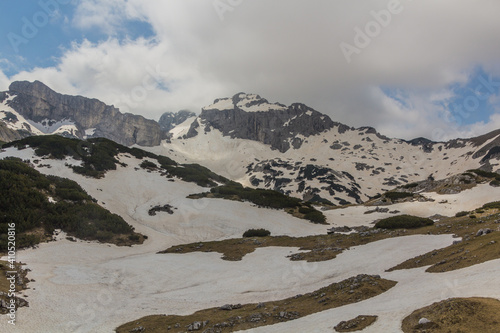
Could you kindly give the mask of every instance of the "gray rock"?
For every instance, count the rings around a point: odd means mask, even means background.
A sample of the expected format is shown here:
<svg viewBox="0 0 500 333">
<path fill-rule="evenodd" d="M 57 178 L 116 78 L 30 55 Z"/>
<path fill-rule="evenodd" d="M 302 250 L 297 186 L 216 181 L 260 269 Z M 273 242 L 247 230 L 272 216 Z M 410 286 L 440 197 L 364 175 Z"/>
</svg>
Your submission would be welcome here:
<svg viewBox="0 0 500 333">
<path fill-rule="evenodd" d="M 16 81 L 9 86 L 9 95 L 17 95 L 9 104 L 14 110 L 28 119 L 39 122 L 45 119 L 60 121 L 64 119 L 69 119 L 73 121 L 78 130 L 74 135 L 82 140 L 87 129 L 96 128 L 93 137 L 103 137 L 128 146 L 135 144 L 146 146 L 152 146 L 159 145 L 162 135 L 159 124 L 153 120 L 149 120 L 141 116 L 128 113 L 124 114 L 114 107 L 107 105 L 96 99 L 91 99 L 80 96 L 74 96 L 59 94 L 40 82 Z"/>
<path fill-rule="evenodd" d="M 296 103 L 286 107 L 280 104 L 273 104 L 277 108 L 260 112 L 247 112 L 239 108 L 238 104 L 246 98 L 246 94 L 240 93 L 232 97 L 233 108 L 224 110 L 203 108 L 199 118 L 205 125 L 205 131 L 211 127 L 220 130 L 224 136 L 230 136 L 234 138 L 247 139 L 261 142 L 267 144 L 281 152 L 285 152 L 291 148 L 291 144 L 297 150 L 302 144 L 302 140 L 296 140 L 296 135 L 302 135 L 306 137 L 318 134 L 335 126 L 341 127 L 346 125 L 333 122 L 329 117 L 303 104 Z M 269 104 L 268 101 L 258 96 L 256 100 L 252 101 L 252 105 L 246 106 L 254 106 L 262 104 Z M 187 138 L 197 135 L 198 131 L 193 131 L 197 125 L 195 121 L 187 134 Z M 213 102 L 219 102 L 219 99 Z"/>
<path fill-rule="evenodd" d="M 195 113 L 187 110 L 181 110 L 175 113 L 171 112 L 165 112 L 160 118 L 158 122 L 159 126 L 162 131 L 167 132 L 169 131 L 176 126 L 182 123 L 186 120 L 191 117 L 195 117 L 196 115 Z"/>
<path fill-rule="evenodd" d="M 479 229 L 476 234 L 476 237 L 488 234 L 494 231 L 488 228 L 484 228 L 486 229 Z"/>
<path fill-rule="evenodd" d="M 423 325 L 427 324 L 431 322 L 430 320 L 424 317 L 420 319 L 418 323 L 419 325 Z"/>
</svg>

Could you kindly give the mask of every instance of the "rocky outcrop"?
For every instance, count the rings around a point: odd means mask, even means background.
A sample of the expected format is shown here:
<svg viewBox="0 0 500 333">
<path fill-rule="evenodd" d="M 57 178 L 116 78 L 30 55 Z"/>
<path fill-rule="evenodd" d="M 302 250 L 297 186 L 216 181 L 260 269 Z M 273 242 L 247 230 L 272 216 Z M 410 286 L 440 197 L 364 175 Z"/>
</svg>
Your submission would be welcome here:
<svg viewBox="0 0 500 333">
<path fill-rule="evenodd" d="M 159 145 L 161 138 L 160 126 L 156 122 L 137 115 L 128 114 L 122 114 L 119 110 L 96 99 L 91 99 L 80 96 L 70 96 L 57 93 L 39 81 L 32 82 L 24 81 L 19 81 L 11 83 L 8 94 L 15 97 L 7 104 L 24 117 L 35 122 L 40 122 L 46 119 L 53 121 L 71 120 L 78 130 L 74 135 L 83 139 L 86 130 L 92 129 L 94 137 L 104 137 L 125 145 L 131 145 L 136 144 L 144 146 L 150 146 Z"/>
<path fill-rule="evenodd" d="M 7 127 L 7 126 L 4 122 L 0 122 L 0 141 L 7 142 L 8 142 L 21 139 L 25 137 L 30 136 L 30 133 L 26 131 L 13 130 Z"/>
<path fill-rule="evenodd" d="M 431 153 L 432 152 L 434 148 L 433 147 L 436 143 L 430 140 L 425 138 L 420 137 L 412 140 L 406 141 L 405 142 L 414 146 L 421 146 L 423 151 L 427 153 Z"/>
<path fill-rule="evenodd" d="M 169 131 L 176 126 L 182 123 L 189 118 L 193 117 L 197 117 L 195 113 L 187 110 L 181 110 L 175 113 L 173 112 L 165 112 L 160 118 L 158 122 L 161 130 L 167 132 Z"/>
<path fill-rule="evenodd" d="M 336 125 L 340 126 L 341 124 L 333 122 L 329 117 L 301 103 L 296 103 L 287 107 L 279 103 L 272 104 L 257 95 L 240 93 L 230 98 L 214 100 L 214 104 L 203 109 L 199 118 L 204 125 L 205 132 L 213 128 L 222 132 L 224 136 L 257 141 L 267 144 L 281 152 L 285 152 L 292 147 L 296 149 L 300 148 L 305 137 L 318 134 L 330 129 Z M 190 135 L 197 135 L 192 130 Z M 193 123 L 192 127 L 198 125 Z"/>
</svg>

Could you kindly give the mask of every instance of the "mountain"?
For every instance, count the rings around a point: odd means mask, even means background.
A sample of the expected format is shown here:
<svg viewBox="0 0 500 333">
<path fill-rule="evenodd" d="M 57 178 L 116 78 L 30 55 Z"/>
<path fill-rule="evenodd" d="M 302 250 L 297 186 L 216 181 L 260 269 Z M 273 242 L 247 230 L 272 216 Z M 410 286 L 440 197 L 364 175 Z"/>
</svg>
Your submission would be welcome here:
<svg viewBox="0 0 500 333">
<path fill-rule="evenodd" d="M 203 108 L 198 120 L 192 123 L 186 138 L 196 136 L 198 132 L 196 128 L 200 127 L 206 132 L 212 128 L 218 130 L 225 136 L 262 142 L 281 152 L 285 152 L 292 147 L 297 149 L 301 146 L 305 137 L 317 134 L 336 126 L 344 130 L 346 126 L 339 123 L 334 123 L 329 117 L 314 110 L 303 104 L 297 103 L 287 106 L 277 103 L 272 104 L 258 95 L 252 94 L 239 93 L 230 98 L 216 99 L 212 105 Z"/>
<path fill-rule="evenodd" d="M 274 193 L 274 205 L 268 206 L 267 191 L 246 189 L 197 165 L 174 162 L 175 152 L 168 150 L 163 156 L 117 144 L 108 139 L 92 138 L 84 141 L 52 135 L 30 137 L 4 145 L 0 151 L 1 196 L 0 242 L 8 243 L 9 224 L 15 221 L 16 259 L 25 263 L 26 282 L 18 294 L 29 300 L 29 307 L 18 304 L 16 330 L 23 332 L 141 332 L 232 331 L 248 329 L 252 332 L 329 332 L 334 326 L 362 315 L 378 316 L 377 320 L 366 323 L 368 332 L 401 332 L 402 324 L 411 313 L 414 328 L 423 317 L 451 331 L 470 332 L 484 324 L 494 332 L 499 322 L 498 308 L 489 306 L 491 299 L 499 299 L 500 271 L 500 202 L 499 175 L 477 170 L 434 181 L 430 179 L 406 185 L 363 204 L 334 209 L 301 203 L 298 207 L 282 206 L 283 202 L 296 202 Z M 319 208 L 330 226 L 298 218 L 301 212 L 309 214 L 314 207 Z M 247 148 L 267 148 L 272 154 L 278 152 L 259 142 L 220 136 L 231 144 L 237 142 Z M 0 285 L 0 313 L 7 313 L 7 285 L 4 273 Z M 266 229 L 272 234 L 266 237 L 241 237 L 251 229 Z M 125 221 L 137 234 L 120 233 L 120 221 Z M 464 306 L 442 306 L 440 302 L 451 298 L 456 302 L 466 302 Z M 214 140 L 217 130 L 198 135 L 205 140 Z M 8 331 L 11 327 L 6 318 L 0 322 L 0 331 Z M 41 237 L 41 244 L 25 249 L 36 237 Z M 462 323 L 467 314 L 466 327 L 455 328 L 454 323 Z M 1 261 L 0 271 L 5 272 L 9 262 Z M 483 297 L 484 304 L 464 298 Z M 432 305 L 423 315 L 419 310 Z M 432 152 L 440 151 L 437 143 Z"/>
<path fill-rule="evenodd" d="M 7 141 L 33 135 L 57 134 L 69 137 L 81 138 L 94 137 L 104 137 L 125 145 L 131 145 L 136 144 L 146 146 L 160 145 L 161 131 L 157 122 L 146 119 L 141 116 L 129 114 L 122 114 L 119 110 L 96 99 L 91 99 L 80 96 L 70 96 L 57 93 L 39 81 L 32 82 L 18 81 L 11 84 L 8 91 L 0 93 L 0 117 L 3 121 L 0 127 L 0 140 Z"/>
<path fill-rule="evenodd" d="M 196 113 L 186 110 L 181 110 L 175 113 L 173 112 L 165 112 L 160 118 L 158 122 L 162 131 L 168 132 L 175 127 L 180 124 L 187 120 L 187 119 L 192 117 L 196 117 Z"/>
<path fill-rule="evenodd" d="M 11 93 L 4 93 L 7 110 L 2 127 L 19 136 L 26 130 L 28 137 L 0 146 L 0 207 L 0 250 L 5 248 L 14 229 L 17 248 L 16 259 L 28 265 L 16 274 L 23 283 L 18 290 L 29 302 L 17 297 L 18 329 L 24 332 L 165 332 L 249 330 L 253 332 L 324 332 L 362 322 L 359 316 L 370 314 L 372 319 L 363 321 L 370 332 L 400 332 L 402 327 L 418 328 L 420 320 L 454 331 L 471 331 L 470 327 L 498 327 L 499 295 L 500 273 L 500 202 L 500 177 L 498 167 L 500 130 L 472 139 L 434 142 L 421 138 L 409 141 L 387 138 L 371 127 L 353 128 L 333 122 L 327 116 L 306 107 L 284 106 L 262 102 L 251 106 L 241 101 L 262 100 L 245 94 L 210 107 L 204 108 L 199 116 L 186 112 L 166 114 L 161 121 L 166 137 L 158 146 L 128 147 L 104 138 L 75 139 L 62 136 L 73 136 L 71 124 L 60 125 L 62 135 L 31 135 L 32 120 L 13 109 Z M 319 126 L 309 128 L 296 121 L 292 131 L 260 136 L 270 124 L 287 125 L 302 117 Z M 8 313 L 7 279 L 0 279 L 0 313 Z M 461 323 L 465 312 L 470 321 L 456 329 L 450 322 Z M 6 331 L 11 324 L 0 320 L 0 331 Z M 5 271 L 9 263 L 0 261 L 0 271 Z M 337 208 L 330 205 L 364 203 Z M 465 306 L 449 308 L 449 301 Z M 482 297 L 480 307 L 473 297 Z M 493 314 L 485 321 L 484 313 Z M 296 137 L 301 144 L 292 145 Z"/>
<path fill-rule="evenodd" d="M 288 106 L 277 103 L 271 103 L 255 94 L 238 93 L 231 98 L 216 99 L 213 104 L 203 108 L 198 117 L 190 116 L 169 131 L 170 139 L 160 146 L 148 148 L 155 152 L 173 154 L 179 161 L 198 163 L 226 177 L 252 187 L 271 189 L 309 201 L 338 204 L 360 203 L 394 187 L 426 179 L 431 176 L 437 179 L 443 179 L 470 169 L 498 171 L 500 152 L 500 129 L 472 139 L 457 139 L 446 142 L 436 142 L 423 138 L 408 141 L 386 137 L 371 127 L 354 128 L 331 120 L 328 116 L 299 103 Z"/>
<path fill-rule="evenodd" d="M 68 137 L 85 138 L 104 137 L 128 146 L 135 144 L 148 147 L 149 151 L 162 155 L 171 155 L 178 163 L 197 163 L 227 178 L 249 187 L 275 190 L 306 201 L 338 205 L 363 202 L 392 188 L 429 178 L 443 179 L 470 169 L 479 169 L 496 172 L 499 168 L 500 146 L 500 130 L 471 139 L 456 139 L 445 142 L 434 142 L 425 138 L 403 140 L 382 135 L 371 127 L 354 128 L 332 120 L 329 116 L 300 103 L 294 103 L 288 106 L 278 103 L 272 103 L 256 94 L 239 93 L 229 98 L 218 98 L 210 105 L 202 108 L 199 115 L 186 110 L 164 113 L 158 122 L 122 112 L 97 100 L 83 97 L 62 95 L 55 92 L 39 81 L 34 82 L 13 82 L 8 91 L 0 93 L 0 141 L 10 141 L 33 135 L 57 134 Z"/>
</svg>

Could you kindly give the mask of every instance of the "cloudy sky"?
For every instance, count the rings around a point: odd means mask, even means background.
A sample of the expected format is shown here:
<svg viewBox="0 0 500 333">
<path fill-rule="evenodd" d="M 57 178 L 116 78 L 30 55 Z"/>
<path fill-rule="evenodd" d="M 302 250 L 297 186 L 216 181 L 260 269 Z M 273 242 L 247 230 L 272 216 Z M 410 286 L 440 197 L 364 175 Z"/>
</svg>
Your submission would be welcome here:
<svg viewBox="0 0 500 333">
<path fill-rule="evenodd" d="M 216 98 L 231 96 L 241 91 L 258 94 L 272 102 L 288 104 L 302 102 L 350 126 L 372 126 L 388 136 L 410 139 L 421 136 L 436 140 L 477 135 L 500 128 L 500 1 L 496 0 L 384 0 L 380 1 L 322 0 L 42 0 L 38 1 L 0 1 L 0 90 L 6 90 L 11 82 L 17 80 L 40 80 L 59 92 L 97 98 L 122 110 L 158 119 L 163 112 L 187 109 L 197 112 Z"/>
</svg>

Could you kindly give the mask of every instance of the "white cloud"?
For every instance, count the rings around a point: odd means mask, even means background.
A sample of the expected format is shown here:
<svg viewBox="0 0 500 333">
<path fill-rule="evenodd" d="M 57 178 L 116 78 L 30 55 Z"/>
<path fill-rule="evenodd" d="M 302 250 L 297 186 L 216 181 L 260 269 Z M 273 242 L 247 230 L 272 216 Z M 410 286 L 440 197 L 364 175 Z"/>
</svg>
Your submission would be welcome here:
<svg viewBox="0 0 500 333">
<path fill-rule="evenodd" d="M 85 41 L 66 50 L 57 67 L 34 70 L 16 75 L 14 79 L 40 79 L 61 92 L 82 94 L 116 104 L 125 110 L 157 119 L 163 111 L 189 108 L 196 112 L 216 98 L 229 96 L 240 91 L 257 93 L 273 102 L 291 103 L 302 102 L 329 115 L 335 120 L 354 126 L 370 125 L 387 135 L 408 138 L 419 136 L 436 137 L 436 129 L 441 129 L 447 137 L 485 128 L 491 125 L 461 128 L 447 121 L 447 111 L 439 102 L 445 103 L 453 94 L 447 87 L 453 83 L 465 83 L 472 69 L 478 66 L 500 75 L 500 47 L 496 34 L 500 27 L 497 14 L 500 10 L 500 1 L 482 0 L 481 5 L 466 0 L 420 1 L 401 0 L 402 12 L 391 16 L 391 21 L 348 64 L 339 46 L 342 42 L 354 44 L 355 27 L 365 28 L 374 18 L 370 12 L 388 8 L 388 0 L 366 2 L 318 0 L 314 1 L 293 0 L 222 2 L 237 4 L 223 13 L 223 21 L 211 1 L 199 0 L 171 1 L 145 0 L 94 0 L 80 2 L 72 23 L 83 30 L 97 28 L 112 36 L 96 45 Z M 116 40 L 116 33 L 126 29 L 130 20 L 141 20 L 150 23 L 156 37 L 150 39 Z M 160 86 L 146 90 L 145 98 L 138 97 L 149 68 L 160 69 Z M 384 94 L 382 88 L 399 89 L 404 92 L 401 103 Z"/>
</svg>

